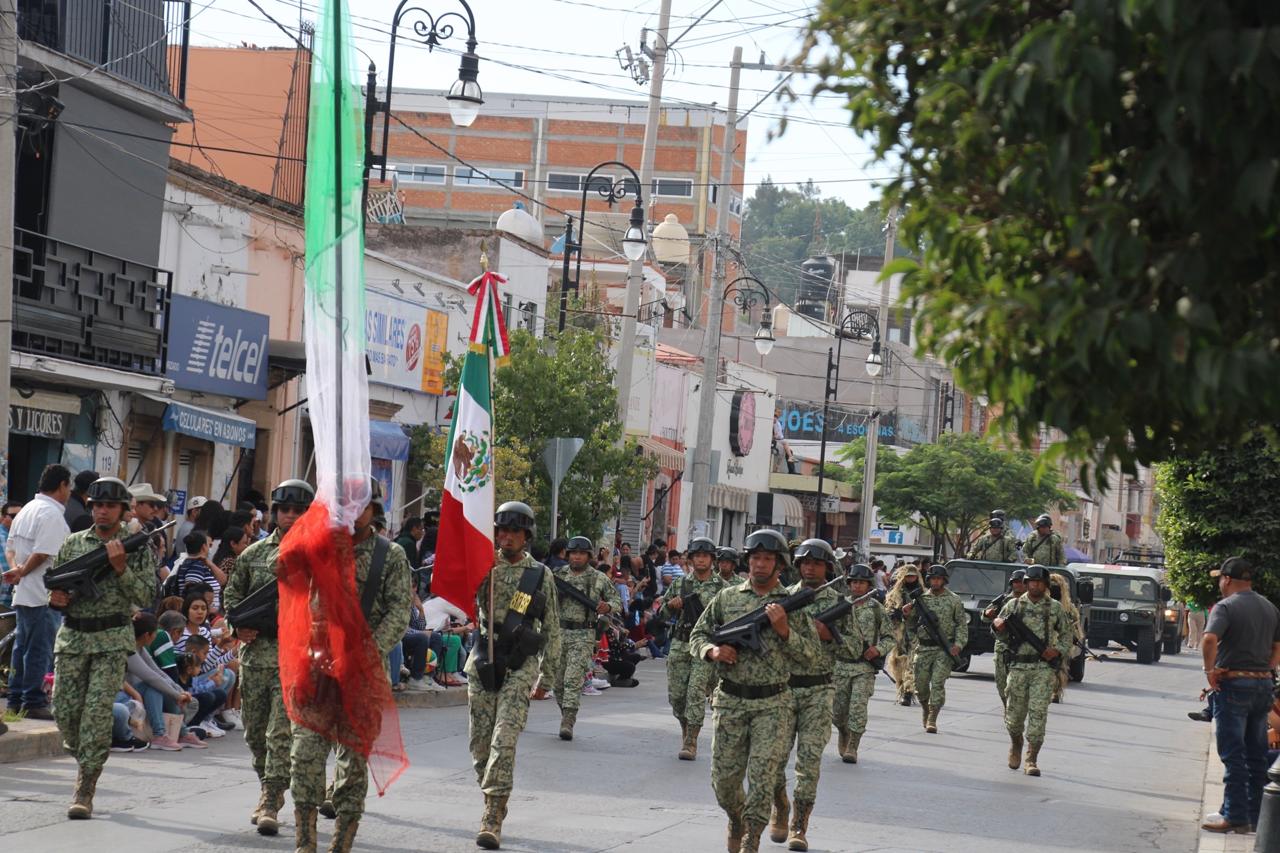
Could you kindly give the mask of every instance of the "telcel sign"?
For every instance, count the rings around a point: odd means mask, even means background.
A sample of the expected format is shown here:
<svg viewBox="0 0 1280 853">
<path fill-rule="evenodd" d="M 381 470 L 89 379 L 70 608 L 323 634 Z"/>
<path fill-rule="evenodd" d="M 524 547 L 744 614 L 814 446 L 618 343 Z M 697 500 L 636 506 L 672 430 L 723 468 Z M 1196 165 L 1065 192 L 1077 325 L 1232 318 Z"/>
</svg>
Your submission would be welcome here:
<svg viewBox="0 0 1280 853">
<path fill-rule="evenodd" d="M 172 295 L 170 304 L 169 341 L 166 374 L 178 388 L 212 393 L 245 399 L 266 399 L 269 318 L 265 315 L 220 305 L 186 296 Z"/>
</svg>

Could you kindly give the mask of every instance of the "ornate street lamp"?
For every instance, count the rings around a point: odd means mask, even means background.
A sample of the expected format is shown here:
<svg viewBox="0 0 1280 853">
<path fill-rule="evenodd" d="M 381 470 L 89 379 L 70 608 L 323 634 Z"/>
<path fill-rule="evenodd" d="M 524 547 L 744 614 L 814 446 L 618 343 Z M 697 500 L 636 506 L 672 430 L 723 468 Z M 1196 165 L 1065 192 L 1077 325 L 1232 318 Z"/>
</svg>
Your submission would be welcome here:
<svg viewBox="0 0 1280 853">
<path fill-rule="evenodd" d="M 763 303 L 760 325 L 754 337 L 754 341 L 757 352 L 762 356 L 767 355 L 773 348 L 775 341 L 772 329 L 772 317 L 770 311 L 770 294 L 765 285 L 753 276 L 745 275 L 735 279 L 727 285 L 724 294 L 725 299 L 731 299 L 745 317 L 753 307 Z M 754 283 L 754 288 L 748 283 Z"/>
</svg>

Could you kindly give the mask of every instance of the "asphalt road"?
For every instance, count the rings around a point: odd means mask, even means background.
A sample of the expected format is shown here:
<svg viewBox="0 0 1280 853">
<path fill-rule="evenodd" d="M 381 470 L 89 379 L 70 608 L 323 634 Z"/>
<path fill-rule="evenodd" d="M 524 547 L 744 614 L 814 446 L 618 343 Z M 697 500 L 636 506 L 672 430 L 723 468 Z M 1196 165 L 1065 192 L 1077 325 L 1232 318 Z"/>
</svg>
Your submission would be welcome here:
<svg viewBox="0 0 1280 853">
<path fill-rule="evenodd" d="M 1072 685 L 1064 704 L 1052 706 L 1039 780 L 1006 769 L 1007 747 L 988 657 L 976 659 L 972 673 L 952 677 L 938 735 L 923 734 L 918 707 L 894 706 L 889 681 L 881 679 L 858 766 L 843 765 L 829 746 L 809 834 L 811 849 L 829 851 L 1195 851 L 1209 726 L 1187 720 L 1200 681 L 1198 658 L 1185 654 L 1142 667 L 1123 651 L 1105 662 L 1089 662 L 1084 684 Z M 704 732 L 697 762 L 677 762 L 678 728 L 667 710 L 662 662 L 644 662 L 637 674 L 642 686 L 585 698 L 573 743 L 557 740 L 558 712 L 553 702 L 535 702 L 517 760 L 517 782 L 504 832 L 504 851 L 722 851 L 725 821 L 709 789 L 710 726 Z M 241 738 L 235 732 L 201 752 L 113 754 L 99 785 L 93 822 L 67 822 L 64 817 L 76 770 L 68 757 L 0 766 L 0 827 L 8 850 L 152 853 L 292 849 L 292 810 L 277 839 L 258 837 L 247 821 L 257 790 Z M 466 748 L 467 711 L 460 708 L 402 712 L 402 727 L 412 766 L 383 798 L 371 799 L 356 845 L 360 850 L 470 851 L 482 806 Z M 321 820 L 322 846 L 333 824 Z M 760 849 L 782 850 L 765 839 Z"/>
</svg>

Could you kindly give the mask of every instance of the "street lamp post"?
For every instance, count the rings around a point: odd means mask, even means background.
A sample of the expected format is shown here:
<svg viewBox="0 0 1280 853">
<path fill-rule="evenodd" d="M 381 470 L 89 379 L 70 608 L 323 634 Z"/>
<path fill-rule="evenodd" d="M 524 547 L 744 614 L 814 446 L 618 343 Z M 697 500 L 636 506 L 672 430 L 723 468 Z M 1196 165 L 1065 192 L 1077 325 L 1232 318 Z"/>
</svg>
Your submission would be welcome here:
<svg viewBox="0 0 1280 853">
<path fill-rule="evenodd" d="M 772 317 L 770 311 L 770 294 L 765 285 L 753 276 L 743 275 L 730 282 L 726 287 L 724 293 L 724 299 L 732 298 L 733 303 L 738 306 L 743 315 L 747 315 L 752 308 L 763 303 L 760 325 L 755 334 L 754 341 L 757 352 L 762 356 L 767 355 L 773 348 L 775 341 L 772 329 Z"/>
<path fill-rule="evenodd" d="M 400 0 L 392 19 L 387 69 L 386 100 L 379 100 L 376 95 L 376 66 L 370 61 L 367 76 L 365 114 L 366 157 L 363 176 L 365 203 L 367 209 L 369 173 L 376 165 L 380 170 L 380 180 L 386 181 L 391 101 L 393 86 L 396 46 L 399 29 L 405 18 L 416 13 L 420 17 L 412 22 L 413 34 L 430 50 L 453 37 L 455 33 L 454 19 L 466 26 L 466 50 L 461 56 L 459 76 L 446 95 L 453 123 L 459 127 L 469 127 L 475 120 L 483 103 L 483 93 L 477 81 L 479 61 L 475 17 L 466 0 L 458 0 L 465 12 L 451 11 L 434 16 L 419 6 L 408 6 L 411 0 Z M 375 154 L 372 138 L 374 114 L 383 112 L 381 151 Z"/>
<path fill-rule="evenodd" d="M 633 168 L 619 161 L 607 161 L 594 167 L 583 179 L 579 219 L 578 240 L 573 238 L 573 220 L 571 214 L 566 215 L 558 329 L 562 334 L 566 325 L 569 288 L 569 253 L 577 253 L 572 289 L 576 296 L 579 290 L 587 196 L 593 188 L 611 206 L 622 200 L 634 186 L 635 196 L 627 230 L 622 241 L 623 252 L 629 262 L 641 261 L 646 251 L 645 218 L 640 180 Z M 626 177 L 616 180 L 611 177 L 604 181 L 595 180 L 598 171 L 608 167 L 619 167 L 631 174 L 630 185 Z M 620 357 L 630 357 L 630 353 L 620 353 Z"/>
<path fill-rule="evenodd" d="M 831 399 L 837 394 L 843 340 L 848 337 L 858 340 L 871 339 L 872 345 L 866 363 L 866 372 L 873 378 L 878 377 L 882 371 L 881 343 L 878 319 L 875 315 L 863 310 L 852 310 L 846 314 L 835 330 L 837 344 L 834 351 L 829 347 L 823 405 L 814 538 L 822 538 L 824 532 L 823 515 L 826 451 L 826 433 Z M 863 503 L 862 508 L 863 530 L 868 530 L 870 491 L 867 480 L 874 475 L 874 456 L 877 447 L 878 429 L 877 394 L 879 381 L 873 385 L 870 417 L 867 434 L 867 456 L 864 465 Z"/>
</svg>

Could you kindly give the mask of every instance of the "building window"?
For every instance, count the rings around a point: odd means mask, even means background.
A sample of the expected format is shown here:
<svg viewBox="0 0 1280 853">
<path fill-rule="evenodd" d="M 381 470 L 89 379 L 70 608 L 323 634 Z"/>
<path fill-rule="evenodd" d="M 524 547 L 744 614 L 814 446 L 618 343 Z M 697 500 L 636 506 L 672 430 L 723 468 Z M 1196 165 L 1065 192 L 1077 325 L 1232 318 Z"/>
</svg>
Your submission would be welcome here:
<svg viewBox="0 0 1280 853">
<path fill-rule="evenodd" d="M 394 173 L 401 183 L 442 185 L 446 183 L 447 169 L 444 165 L 413 164 L 388 164 L 388 171 Z"/>
<path fill-rule="evenodd" d="M 715 204 L 718 199 L 718 184 L 714 183 L 709 183 L 707 190 L 708 201 L 712 204 Z"/>
<path fill-rule="evenodd" d="M 470 167 L 458 166 L 455 170 L 454 185 L 465 186 L 494 187 L 523 187 L 524 171 L 498 168 L 488 168 L 478 169 Z"/>
<path fill-rule="evenodd" d="M 550 172 L 548 175 L 548 190 L 552 191 L 571 192 L 580 192 L 582 175 Z"/>
<path fill-rule="evenodd" d="M 520 311 L 519 326 L 526 329 L 535 334 L 536 334 L 536 327 L 538 304 L 531 301 L 529 302 L 521 302 L 519 305 Z"/>
<path fill-rule="evenodd" d="M 668 178 L 658 178 L 653 181 L 653 193 L 657 196 L 690 198 L 693 193 L 693 184 L 691 180 Z"/>
<path fill-rule="evenodd" d="M 735 193 L 731 197 L 729 205 L 731 216 L 741 218 L 743 211 L 743 201 L 741 196 Z"/>
</svg>

